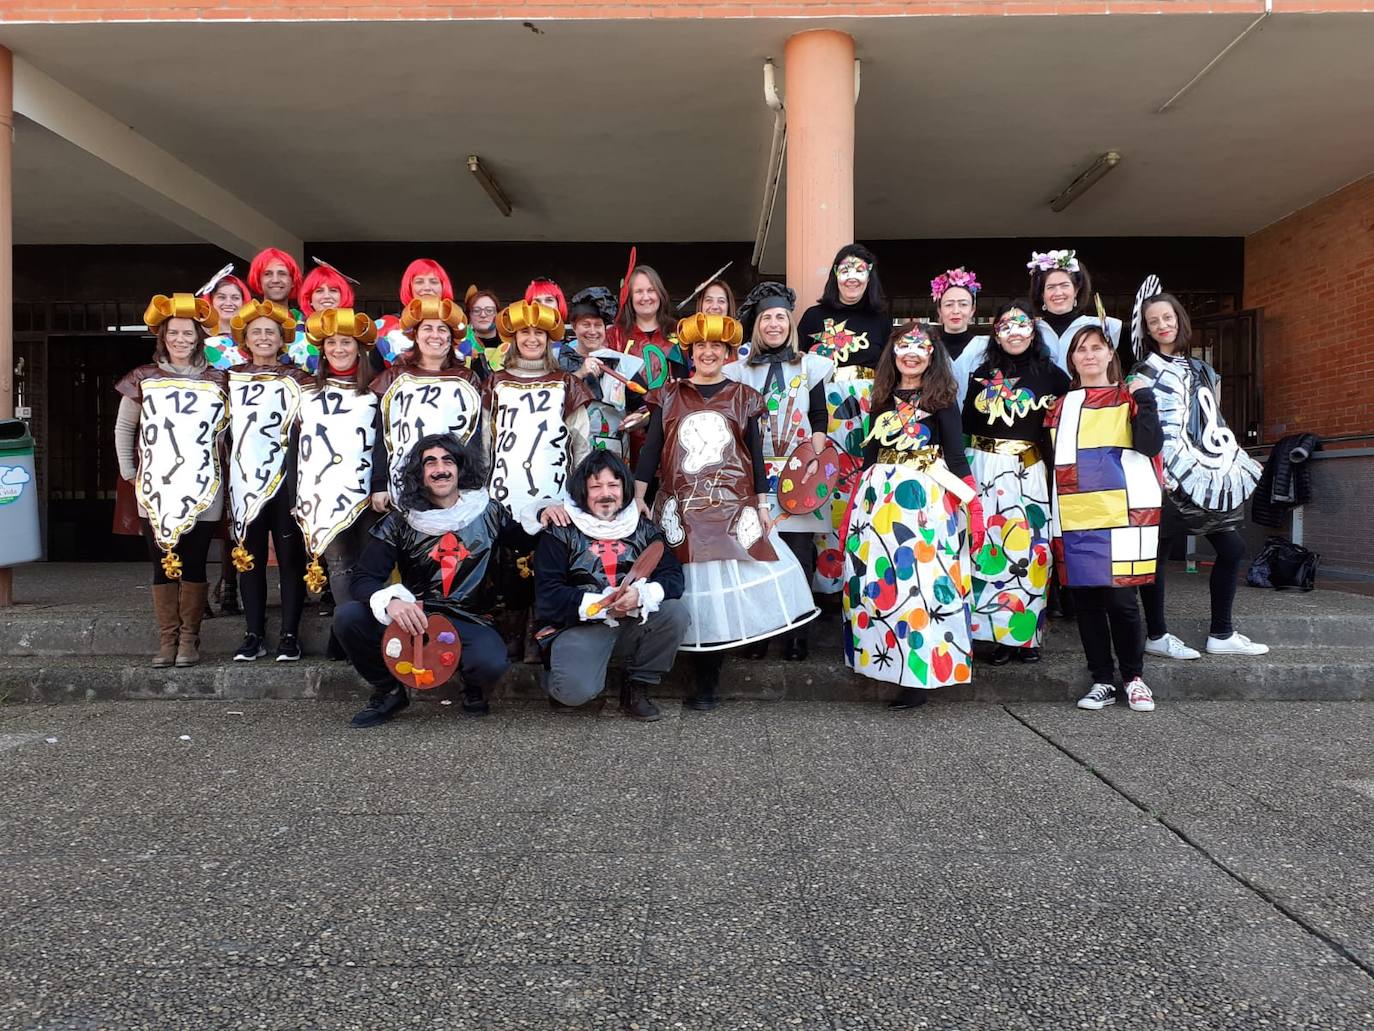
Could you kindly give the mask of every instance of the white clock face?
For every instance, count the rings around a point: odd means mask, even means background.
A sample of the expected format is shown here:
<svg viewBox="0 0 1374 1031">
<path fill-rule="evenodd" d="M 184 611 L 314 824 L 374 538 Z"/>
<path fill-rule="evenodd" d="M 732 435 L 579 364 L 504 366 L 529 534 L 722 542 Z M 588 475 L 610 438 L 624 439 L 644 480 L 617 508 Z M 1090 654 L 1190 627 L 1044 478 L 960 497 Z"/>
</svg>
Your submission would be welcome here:
<svg viewBox="0 0 1374 1031">
<path fill-rule="evenodd" d="M 314 557 L 321 554 L 338 533 L 350 526 L 369 501 L 376 413 L 380 402 L 371 392 L 358 393 L 351 387 L 328 382 L 323 388 L 303 390 L 297 460 L 296 520 L 303 531 L 308 552 Z"/>
<path fill-rule="evenodd" d="M 288 455 L 290 432 L 300 407 L 300 386 L 293 378 L 268 374 L 230 373 L 230 408 L 232 445 L 229 474 L 231 510 L 237 539 L 242 540 L 248 527 L 280 488 Z"/>
<path fill-rule="evenodd" d="M 214 382 L 174 378 L 152 378 L 143 380 L 139 446 L 140 472 L 135 484 L 136 499 L 148 517 L 156 541 L 168 550 L 213 502 L 222 481 L 216 442 L 228 422 L 226 395 Z"/>
<path fill-rule="evenodd" d="M 388 478 L 394 502 L 399 500 L 402 491 L 401 476 L 407 459 L 415 444 L 426 435 L 437 433 L 451 433 L 464 443 L 471 438 L 479 423 L 481 400 L 478 390 L 465 379 L 458 377 L 428 377 L 407 372 L 397 377 L 388 388 L 382 400 L 383 431 L 390 463 Z"/>
</svg>

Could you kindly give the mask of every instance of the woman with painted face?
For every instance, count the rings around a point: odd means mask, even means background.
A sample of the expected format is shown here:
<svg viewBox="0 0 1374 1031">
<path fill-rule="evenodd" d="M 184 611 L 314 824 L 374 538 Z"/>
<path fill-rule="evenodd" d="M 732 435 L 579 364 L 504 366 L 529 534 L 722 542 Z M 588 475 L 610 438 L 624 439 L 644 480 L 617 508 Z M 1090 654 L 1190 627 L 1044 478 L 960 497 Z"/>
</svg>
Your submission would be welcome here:
<svg viewBox="0 0 1374 1031">
<path fill-rule="evenodd" d="M 1039 662 L 1048 588 L 1051 580 L 1050 484 L 1045 457 L 1050 454 L 1044 418 L 1068 388 L 1069 377 L 1054 364 L 1046 344 L 1037 332 L 1028 301 L 1018 300 L 1002 307 L 995 315 L 992 335 L 972 376 L 962 410 L 962 426 L 968 442 L 967 458 L 978 488 L 987 529 L 985 547 L 972 556 L 970 614 L 973 640 L 997 643 L 989 663 L 1000 666 L 1014 658 L 1022 662 Z"/>
<path fill-rule="evenodd" d="M 224 494 L 220 439 L 229 418 L 224 374 L 208 366 L 203 349 L 207 334 L 217 328 L 219 316 L 208 300 L 188 294 L 155 295 L 145 313 L 145 323 L 157 339 L 152 362 L 133 369 L 114 386 L 121 397 L 115 423 L 115 447 L 121 478 L 131 485 L 152 561 L 152 601 L 159 634 L 159 650 L 151 665 L 158 668 L 191 666 L 199 663 L 199 635 L 208 589 L 205 560 L 221 514 Z"/>
<path fill-rule="evenodd" d="M 741 308 L 741 322 L 752 347 L 747 358 L 729 363 L 723 371 L 726 378 L 749 385 L 764 396 L 763 451 L 766 468 L 770 520 L 796 558 L 810 584 L 815 570 L 816 553 L 815 536 L 827 532 L 829 505 L 808 514 L 791 515 L 782 510 L 777 494 L 783 467 L 797 446 L 809 441 L 818 452 L 828 444 L 825 390 L 834 363 L 819 354 L 800 354 L 793 314 L 796 294 L 780 283 L 762 283 L 749 294 Z M 804 625 L 783 634 L 783 654 L 787 660 L 800 661 L 808 657 L 807 631 Z M 767 656 L 768 638 L 745 648 L 747 658 L 760 659 Z"/>
<path fill-rule="evenodd" d="M 1173 659 L 1197 659 L 1200 653 L 1169 632 L 1165 615 L 1165 566 L 1175 544 L 1189 534 L 1204 536 L 1216 552 L 1210 579 L 1210 626 L 1205 648 L 1209 654 L 1258 656 L 1270 650 L 1235 630 L 1232 618 L 1239 568 L 1246 547 L 1237 528 L 1244 520 L 1244 503 L 1254 491 L 1262 470 L 1242 449 L 1220 414 L 1220 378 L 1210 365 L 1188 354 L 1193 330 L 1188 315 L 1176 297 L 1160 290 L 1158 280 L 1151 277 L 1138 295 L 1133 325 L 1133 343 L 1144 357 L 1131 376 L 1153 391 L 1165 440 L 1162 454 L 1165 489 L 1159 533 L 1158 560 L 1154 582 L 1140 588 L 1148 632 L 1146 652 Z"/>
<path fill-rule="evenodd" d="M 623 458 L 628 457 L 628 444 L 621 430 L 627 407 L 627 387 L 623 380 L 634 378 L 644 366 L 637 357 L 606 347 L 607 326 L 613 324 L 618 307 L 615 296 L 606 287 L 594 286 L 579 292 L 569 301 L 569 315 L 574 335 L 573 343 L 560 348 L 557 357 L 559 367 L 582 381 L 594 398 L 588 405 L 589 432 L 592 448 L 611 450 Z"/>
<path fill-rule="evenodd" d="M 973 340 L 986 341 L 986 337 L 978 334 L 974 326 L 977 293 L 982 288 L 975 274 L 961 267 L 943 273 L 931 281 L 932 298 L 936 306 L 936 315 L 940 326 L 939 339 L 952 361 L 957 361 Z"/>
<path fill-rule="evenodd" d="M 1077 703 L 1079 708 L 1097 711 L 1115 702 L 1114 671 L 1119 666 L 1124 694 L 1132 711 L 1154 711 L 1155 701 L 1143 678 L 1144 643 L 1135 589 L 1154 580 L 1161 496 L 1159 456 L 1163 441 L 1153 395 L 1138 381 L 1124 384 L 1116 349 L 1100 325 L 1094 324 L 1077 329 L 1069 344 L 1070 389 L 1060 398 L 1045 421 L 1052 435 L 1055 485 L 1052 526 L 1054 559 L 1059 582 L 1072 593 L 1080 637 L 1094 685 Z"/>
<path fill-rule="evenodd" d="M 847 628 L 844 641 L 846 664 L 861 675 L 899 685 L 900 691 L 889 708 L 908 709 L 924 705 L 931 689 L 972 680 L 972 659 L 967 608 L 969 553 L 982 550 L 984 533 L 981 501 L 965 457 L 952 373 L 947 353 L 932 342 L 918 321 L 898 326 L 879 362 L 874 382 L 872 426 L 864 442 L 863 471 L 842 525 L 846 581 L 842 601 Z"/>
<path fill-rule="evenodd" d="M 1068 344 L 1078 330 L 1090 325 L 1100 325 L 1098 317 L 1092 310 L 1094 303 L 1092 283 L 1087 267 L 1078 258 L 1074 250 L 1052 250 L 1044 253 L 1033 252 L 1027 267 L 1030 272 L 1030 299 L 1033 309 L 1031 313 L 1039 319 L 1039 328 L 1057 365 L 1071 375 L 1066 359 Z M 1106 319 L 1107 331 L 1114 347 L 1120 344 L 1121 321 L 1110 317 Z"/>
<path fill-rule="evenodd" d="M 715 709 L 724 651 L 783 634 L 812 620 L 817 614 L 803 570 L 773 528 L 759 420 L 766 410 L 763 396 L 751 387 L 727 378 L 723 370 L 744 338 L 741 325 L 732 318 L 698 313 L 678 323 L 675 335 L 689 348 L 694 370 L 690 378 L 672 380 L 649 396 L 650 427 L 636 467 L 636 502 L 649 515 L 645 500 L 650 483 L 659 477 L 653 517 L 684 566 L 686 588 L 682 599 L 692 620 L 680 650 L 695 653 L 695 688 L 684 704 L 696 710 Z"/>
<path fill-rule="evenodd" d="M 688 367 L 674 334 L 674 323 L 669 296 L 659 275 L 652 267 L 640 264 L 630 273 L 627 301 L 607 335 L 607 346 L 643 360 L 645 382 L 649 389 L 656 389 L 671 379 L 688 376 Z"/>
<path fill-rule="evenodd" d="M 856 243 L 839 248 L 820 300 L 802 315 L 797 326 L 800 349 L 829 358 L 836 366 L 827 390 L 828 432 L 840 451 L 843 469 L 830 511 L 830 530 L 818 540 L 817 571 L 812 584 L 819 593 L 840 593 L 844 582 L 844 565 L 837 528 L 844 514 L 863 451 L 863 443 L 870 429 L 869 408 L 874 372 L 893 329 L 872 251 Z"/>
<path fill-rule="evenodd" d="M 479 430 L 481 419 L 480 380 L 455 354 L 453 342 L 468 330 L 464 310 L 450 300 L 432 295 L 414 297 L 401 314 L 400 329 L 410 337 L 410 345 L 401 349 L 399 359 L 372 380 L 369 389 L 380 399 L 372 469 L 372 509 L 380 514 L 400 501 L 404 487 L 402 479 L 407 457 L 419 439 L 435 432 L 451 432 L 465 445 Z"/>
<path fill-rule="evenodd" d="M 286 309 L 274 301 L 251 301 L 233 319 L 230 327 L 235 340 L 248 356 L 248 361 L 229 372 L 230 421 L 229 492 L 233 540 L 232 560 L 239 575 L 247 633 L 233 660 L 251 662 L 265 655 L 268 541 L 270 533 L 280 573 L 281 627 L 276 660 L 283 663 L 301 658 L 298 632 L 305 601 L 305 550 L 302 535 L 292 514 L 296 500 L 296 428 L 305 373 L 281 361 L 288 342 L 294 338 L 297 323 Z"/>
</svg>

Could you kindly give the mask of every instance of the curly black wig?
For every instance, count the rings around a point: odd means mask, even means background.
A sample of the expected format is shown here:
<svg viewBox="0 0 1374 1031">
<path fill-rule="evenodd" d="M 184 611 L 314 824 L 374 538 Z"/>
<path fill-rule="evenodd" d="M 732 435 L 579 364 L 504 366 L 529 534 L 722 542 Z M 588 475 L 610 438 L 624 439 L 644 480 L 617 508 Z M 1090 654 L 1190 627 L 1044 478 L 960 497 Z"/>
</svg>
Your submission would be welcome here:
<svg viewBox="0 0 1374 1031">
<path fill-rule="evenodd" d="M 407 457 L 402 474 L 402 491 L 398 506 L 405 511 L 423 511 L 435 508 L 424 487 L 423 455 L 426 451 L 438 447 L 452 456 L 457 467 L 457 486 L 460 492 L 482 489 L 486 484 L 486 465 L 477 434 L 465 444 L 452 433 L 426 435 L 417 442 Z"/>
</svg>

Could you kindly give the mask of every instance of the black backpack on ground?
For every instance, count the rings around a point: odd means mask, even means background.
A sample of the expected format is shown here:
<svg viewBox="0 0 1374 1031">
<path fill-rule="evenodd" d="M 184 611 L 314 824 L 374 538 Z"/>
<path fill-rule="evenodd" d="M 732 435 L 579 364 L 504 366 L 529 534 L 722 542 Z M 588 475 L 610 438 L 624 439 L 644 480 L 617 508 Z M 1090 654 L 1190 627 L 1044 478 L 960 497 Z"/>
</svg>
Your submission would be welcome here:
<svg viewBox="0 0 1374 1031">
<path fill-rule="evenodd" d="M 1246 581 L 1250 586 L 1279 588 L 1296 587 L 1304 591 L 1312 591 L 1315 586 L 1315 579 L 1321 559 L 1320 555 L 1281 536 L 1271 536 L 1253 561 L 1247 574 Z"/>
</svg>

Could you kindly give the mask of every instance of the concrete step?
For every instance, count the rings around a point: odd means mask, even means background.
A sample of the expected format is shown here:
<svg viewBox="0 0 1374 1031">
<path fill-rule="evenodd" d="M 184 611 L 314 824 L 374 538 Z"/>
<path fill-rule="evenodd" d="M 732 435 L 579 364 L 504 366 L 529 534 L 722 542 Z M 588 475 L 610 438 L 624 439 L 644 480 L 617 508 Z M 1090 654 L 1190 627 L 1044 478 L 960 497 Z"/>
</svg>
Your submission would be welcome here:
<svg viewBox="0 0 1374 1031">
<path fill-rule="evenodd" d="M 188 670 L 160 670 L 122 656 L 11 656 L 0 665 L 0 701 L 48 703 L 113 699 L 364 699 L 368 689 L 347 663 L 308 658 L 296 664 L 264 660 L 245 665 L 216 657 Z M 1211 657 L 1189 662 L 1147 660 L 1146 679 L 1160 699 L 1311 700 L 1374 700 L 1374 646 L 1336 650 L 1280 648 L 1257 660 Z M 848 672 L 837 649 L 818 648 L 806 663 L 729 658 L 722 675 L 722 694 L 726 699 L 876 701 L 891 698 L 895 688 Z M 1067 701 L 1077 698 L 1090 684 L 1079 647 L 1069 627 L 1052 634 L 1042 662 L 1036 665 L 976 666 L 974 684 L 941 690 L 949 699 L 998 702 Z M 542 698 L 539 666 L 514 665 L 495 693 L 496 698 Z M 684 656 L 657 694 L 667 698 L 682 696 L 691 679 L 691 659 Z M 455 693 L 416 692 L 417 697 L 454 698 Z"/>
<path fill-rule="evenodd" d="M 132 585 L 105 610 L 96 610 L 88 598 L 83 604 L 51 605 L 18 605 L 0 614 L 0 656 L 140 656 L 152 654 L 158 646 L 146 585 Z M 1332 591 L 1304 593 L 1264 591 L 1243 588 L 1236 604 L 1236 626 L 1251 638 L 1277 647 L 1288 646 L 1328 649 L 1358 648 L 1374 643 L 1374 598 Z M 1170 596 L 1170 630 L 1201 651 L 1208 634 L 1205 584 L 1184 580 Z M 202 624 L 202 652 L 209 656 L 233 654 L 245 632 L 243 616 L 218 616 Z M 302 619 L 300 637 L 306 654 L 323 655 L 328 638 L 330 620 L 318 614 L 318 605 L 310 605 Z M 840 648 L 841 622 L 837 612 L 826 612 L 812 627 L 811 638 L 818 646 Z M 278 610 L 272 605 L 268 611 L 268 646 L 274 646 L 279 625 Z M 147 607 L 137 606 L 140 594 Z"/>
</svg>

